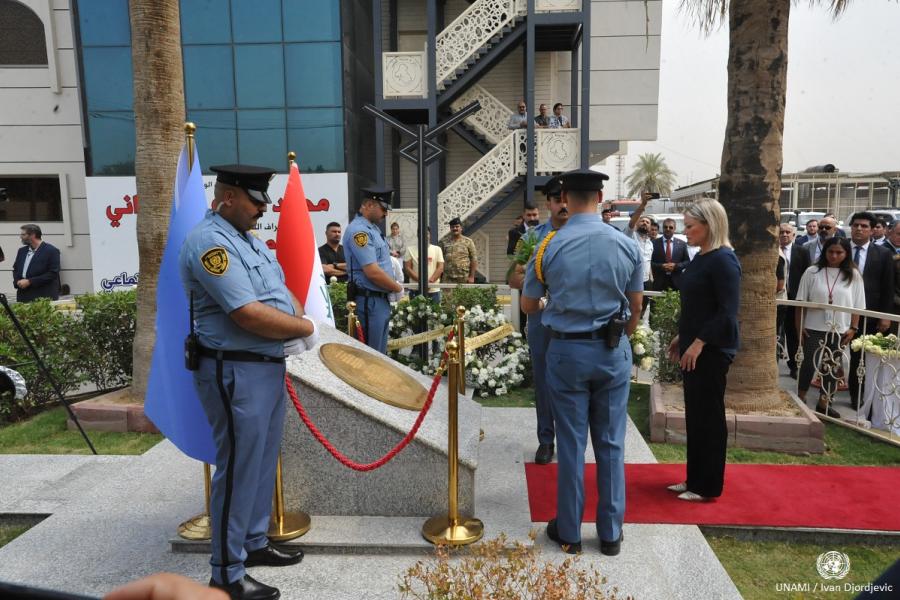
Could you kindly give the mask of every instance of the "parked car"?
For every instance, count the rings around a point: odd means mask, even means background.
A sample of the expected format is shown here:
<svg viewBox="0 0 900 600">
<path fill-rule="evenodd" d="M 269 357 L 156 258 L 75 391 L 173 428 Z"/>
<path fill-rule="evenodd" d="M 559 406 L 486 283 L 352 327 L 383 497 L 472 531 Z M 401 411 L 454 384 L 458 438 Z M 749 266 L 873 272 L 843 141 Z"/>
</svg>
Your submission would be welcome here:
<svg viewBox="0 0 900 600">
<path fill-rule="evenodd" d="M 891 208 L 874 208 L 869 210 L 877 217 L 885 221 L 885 223 L 889 225 L 894 222 L 900 220 L 900 210 Z"/>
</svg>

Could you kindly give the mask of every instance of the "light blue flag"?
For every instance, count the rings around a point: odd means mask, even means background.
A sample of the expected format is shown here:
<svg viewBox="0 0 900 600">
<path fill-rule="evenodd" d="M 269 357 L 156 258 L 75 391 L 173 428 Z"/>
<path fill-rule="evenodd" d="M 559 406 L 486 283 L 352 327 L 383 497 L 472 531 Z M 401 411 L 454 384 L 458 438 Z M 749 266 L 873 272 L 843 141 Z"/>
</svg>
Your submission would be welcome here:
<svg viewBox="0 0 900 600">
<path fill-rule="evenodd" d="M 184 341 L 190 330 L 189 303 L 179 273 L 179 252 L 188 234 L 204 217 L 207 207 L 198 153 L 194 150 L 193 170 L 188 168 L 187 144 L 182 151 L 178 163 L 168 236 L 160 268 L 157 291 L 156 341 L 152 358 L 150 376 L 145 402 L 145 413 L 165 436 L 187 455 L 195 459 L 209 463 L 215 463 L 215 453 L 212 432 L 193 383 L 193 376 L 184 366 Z"/>
</svg>

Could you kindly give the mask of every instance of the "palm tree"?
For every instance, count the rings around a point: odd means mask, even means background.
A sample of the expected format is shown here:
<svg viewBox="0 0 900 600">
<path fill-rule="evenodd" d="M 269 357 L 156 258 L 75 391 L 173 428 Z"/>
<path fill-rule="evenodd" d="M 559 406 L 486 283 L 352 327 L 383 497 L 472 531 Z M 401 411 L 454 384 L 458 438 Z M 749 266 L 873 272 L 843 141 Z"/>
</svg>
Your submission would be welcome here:
<svg viewBox="0 0 900 600">
<path fill-rule="evenodd" d="M 628 190 L 627 195 L 631 198 L 643 190 L 654 191 L 668 197 L 676 183 L 676 174 L 666 165 L 664 157 L 660 154 L 646 153 L 638 156 L 638 163 L 625 181 Z"/>
<path fill-rule="evenodd" d="M 788 50 L 788 24 L 792 0 L 682 0 L 682 8 L 694 16 L 704 30 L 708 31 L 728 17 L 730 30 L 730 48 L 728 62 L 728 114 L 717 195 L 728 213 L 732 244 L 741 260 L 743 271 L 740 315 L 741 349 L 729 373 L 726 405 L 740 412 L 769 408 L 781 403 L 775 355 L 776 309 L 772 291 L 777 252 L 777 235 L 780 213 L 779 204 L 783 158 L 783 138 Z M 837 17 L 851 0 L 826 0 L 832 13 Z"/>
<path fill-rule="evenodd" d="M 134 79 L 134 107 L 136 134 L 136 150 L 135 167 L 137 193 L 141 201 L 137 224 L 140 278 L 137 300 L 137 321 L 133 352 L 133 373 L 132 394 L 142 400 L 146 391 L 155 337 L 156 303 L 156 289 L 159 268 L 166 241 L 178 157 L 183 141 L 183 127 L 185 112 L 179 14 L 179 0 L 129 0 L 132 38 L 132 56 Z"/>
</svg>

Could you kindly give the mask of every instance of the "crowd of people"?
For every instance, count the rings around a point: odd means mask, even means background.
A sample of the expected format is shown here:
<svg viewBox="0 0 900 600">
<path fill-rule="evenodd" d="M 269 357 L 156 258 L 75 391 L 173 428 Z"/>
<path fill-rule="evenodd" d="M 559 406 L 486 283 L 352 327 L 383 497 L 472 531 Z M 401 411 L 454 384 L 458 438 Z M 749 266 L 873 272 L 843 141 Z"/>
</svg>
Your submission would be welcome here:
<svg viewBox="0 0 900 600">
<path fill-rule="evenodd" d="M 569 118 L 563 114 L 563 103 L 558 103 L 554 104 L 552 110 L 552 114 L 550 114 L 547 104 L 543 103 L 539 105 L 539 113 L 532 118 L 535 127 L 541 129 L 570 128 L 571 124 Z M 525 101 L 521 99 L 517 106 L 517 112 L 510 115 L 507 126 L 511 130 L 527 128 L 529 118 Z"/>
</svg>

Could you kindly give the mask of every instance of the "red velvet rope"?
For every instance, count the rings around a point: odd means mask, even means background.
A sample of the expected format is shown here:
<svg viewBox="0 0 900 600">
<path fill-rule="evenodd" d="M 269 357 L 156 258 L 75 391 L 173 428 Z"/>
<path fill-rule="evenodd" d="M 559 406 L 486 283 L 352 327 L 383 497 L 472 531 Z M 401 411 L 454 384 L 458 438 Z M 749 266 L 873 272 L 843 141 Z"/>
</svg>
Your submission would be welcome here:
<svg viewBox="0 0 900 600">
<path fill-rule="evenodd" d="M 370 463 L 359 463 L 354 461 L 346 456 L 333 446 L 315 425 L 310 418 L 303 407 L 288 375 L 285 376 L 286 387 L 290 397 L 301 419 L 313 435 L 331 455 L 345 466 L 353 470 L 366 472 L 374 470 L 386 464 L 410 443 L 417 433 L 432 404 L 434 396 L 440 383 L 442 375 L 440 368 L 433 380 L 426 400 L 412 428 L 398 444 L 380 459 Z M 452 329 L 448 336 L 448 342 L 453 339 L 454 332 Z M 442 364 L 448 359 L 445 351 L 442 356 Z"/>
<path fill-rule="evenodd" d="M 356 323 L 356 332 L 357 338 L 361 343 L 365 344 L 367 343 L 365 337 L 363 330 L 358 320 Z"/>
</svg>

